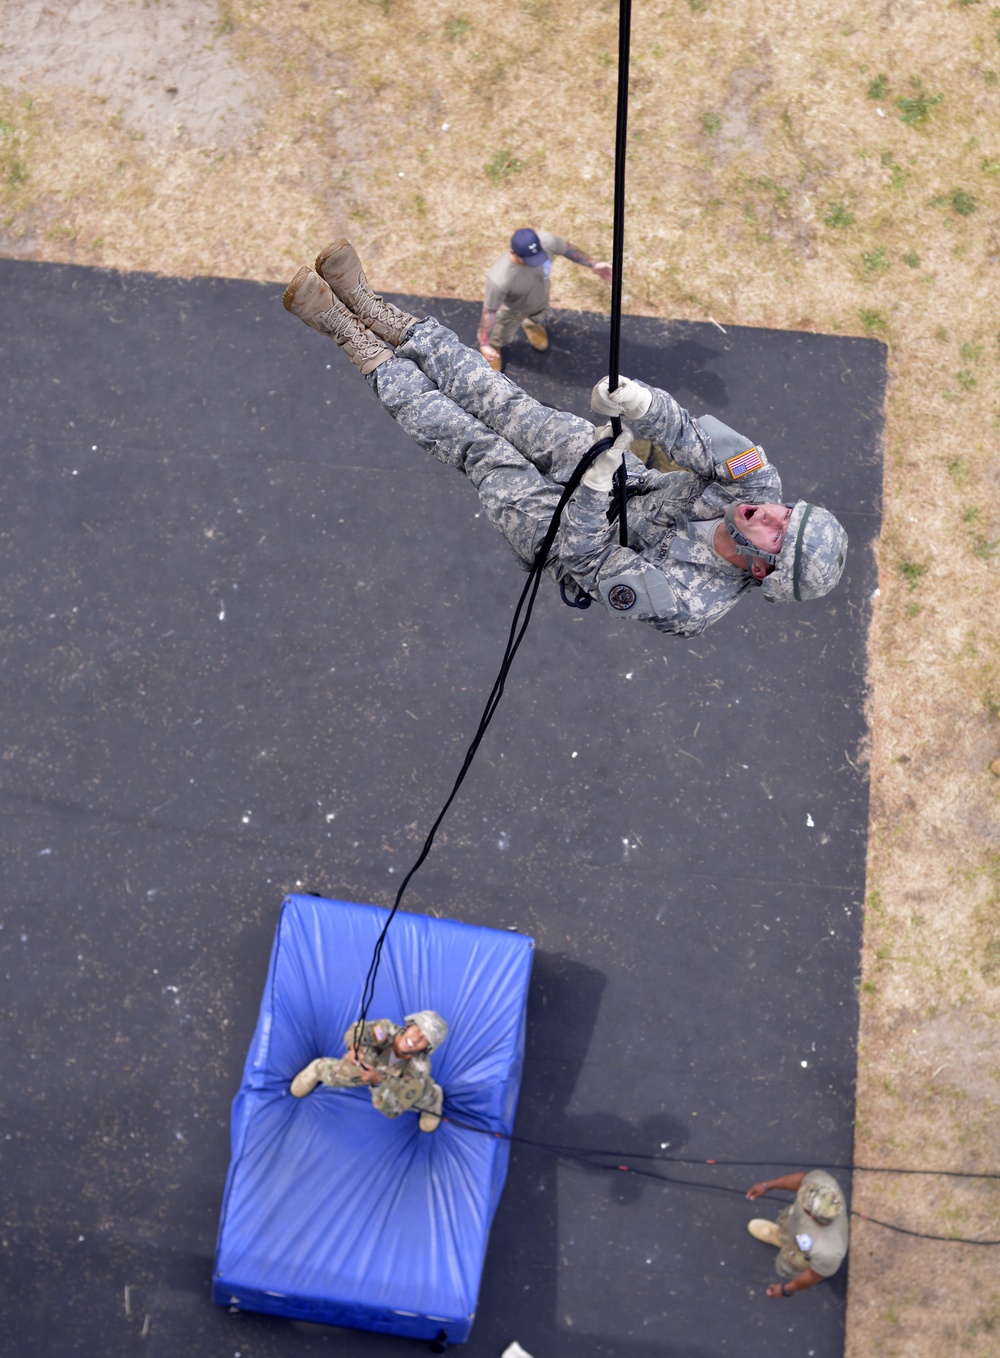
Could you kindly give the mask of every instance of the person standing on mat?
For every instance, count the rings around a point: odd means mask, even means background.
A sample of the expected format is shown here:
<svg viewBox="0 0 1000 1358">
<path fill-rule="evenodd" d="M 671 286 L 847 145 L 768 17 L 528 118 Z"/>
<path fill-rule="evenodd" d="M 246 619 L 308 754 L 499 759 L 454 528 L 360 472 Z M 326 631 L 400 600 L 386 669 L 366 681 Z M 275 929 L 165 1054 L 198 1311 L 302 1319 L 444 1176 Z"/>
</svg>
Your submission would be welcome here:
<svg viewBox="0 0 1000 1358">
<path fill-rule="evenodd" d="M 442 1044 L 448 1033 L 447 1022 L 436 1011 L 424 1010 L 405 1017 L 403 1026 L 384 1019 L 352 1025 L 344 1035 L 345 1054 L 342 1058 L 317 1057 L 296 1075 L 289 1089 L 299 1099 L 311 1093 L 321 1083 L 333 1088 L 370 1087 L 373 1106 L 385 1117 L 395 1118 L 408 1111 L 419 1110 L 419 1129 L 425 1132 L 434 1132 L 440 1124 L 443 1104 L 443 1089 L 432 1079 L 430 1053 Z"/>
<path fill-rule="evenodd" d="M 502 370 L 502 348 L 512 340 L 519 325 L 531 346 L 538 351 L 547 351 L 549 344 L 545 323 L 550 291 L 551 256 L 560 255 L 593 271 L 607 283 L 612 280 L 612 266 L 608 263 L 595 261 L 564 238 L 547 231 L 521 227 L 511 237 L 510 248 L 493 263 L 487 274 L 484 304 L 478 330 L 479 350 L 493 369 Z"/>
<path fill-rule="evenodd" d="M 709 415 L 694 419 L 667 392 L 624 378 L 613 392 L 605 378 L 595 386 L 591 404 L 598 413 L 626 418 L 636 434 L 660 446 L 684 470 L 658 473 L 628 453 L 628 546 L 620 546 L 618 524 L 608 521 L 612 479 L 632 436 L 625 426 L 611 449 L 598 455 L 565 507 L 545 571 L 582 605 L 597 600 L 613 615 L 642 620 L 661 632 L 692 637 L 720 619 L 756 584 L 768 602 L 815 599 L 833 589 L 843 572 L 848 537 L 833 513 L 807 502 L 781 503 L 781 478 L 758 445 Z M 483 510 L 526 568 L 532 565 L 569 477 L 599 433 L 589 421 L 541 404 L 492 368 L 432 316 L 420 321 L 373 294 L 351 244 L 339 240 L 319 254 L 315 269 L 301 268 L 284 292 L 283 305 L 312 329 L 337 341 L 399 426 L 442 463 L 462 471 L 476 488 Z"/>
<path fill-rule="evenodd" d="M 849 1219 L 844 1192 L 832 1175 L 821 1170 L 788 1174 L 772 1180 L 755 1183 L 745 1195 L 754 1202 L 774 1188 L 795 1193 L 795 1200 L 785 1208 L 776 1221 L 758 1218 L 748 1222 L 748 1231 L 755 1238 L 778 1249 L 775 1268 L 781 1282 L 767 1287 L 767 1296 L 771 1298 L 786 1297 L 822 1282 L 836 1272 L 847 1253 L 849 1242 Z"/>
</svg>

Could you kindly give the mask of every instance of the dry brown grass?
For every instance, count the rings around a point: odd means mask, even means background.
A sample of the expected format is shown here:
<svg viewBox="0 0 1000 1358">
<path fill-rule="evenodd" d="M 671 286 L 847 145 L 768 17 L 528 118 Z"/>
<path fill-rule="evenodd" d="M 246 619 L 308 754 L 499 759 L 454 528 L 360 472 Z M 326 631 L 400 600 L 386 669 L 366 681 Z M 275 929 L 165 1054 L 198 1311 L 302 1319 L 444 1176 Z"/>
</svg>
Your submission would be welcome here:
<svg viewBox="0 0 1000 1358">
<path fill-rule="evenodd" d="M 1000 294 L 1000 10 L 984 0 L 886 0 L 868 7 L 851 0 L 635 0 L 624 306 L 637 313 L 880 337 L 890 346 L 880 583 L 870 639 L 871 820 L 859 1067 L 857 1159 L 862 1163 L 996 1168 L 1000 1095 L 1000 907 L 999 780 L 988 768 L 1000 752 L 997 592 L 1000 552 L 997 298 Z M 474 298 L 508 230 L 526 220 L 550 226 L 600 256 L 610 252 L 617 5 L 527 0 L 500 8 L 481 0 L 229 1 L 212 17 L 194 0 L 104 1 L 115 23 L 99 40 L 128 49 L 116 66 L 82 47 L 86 63 L 35 59 L 48 23 L 39 0 L 18 0 L 20 46 L 0 51 L 0 249 L 10 255 L 181 274 L 211 273 L 284 280 L 332 234 L 350 233 L 386 290 Z M 991 1250 L 918 1242 L 860 1223 L 853 1239 L 848 1348 L 851 1358 L 996 1353 L 1000 1347 L 1000 1294 Z M 995 1187 L 858 1176 L 854 1203 L 861 1211 L 934 1233 L 1000 1236 Z M 556 306 L 605 306 L 608 290 L 587 272 L 564 266 L 555 273 Z M 184 85 L 195 45 L 215 76 L 202 87 Z M 175 56 L 155 63 L 140 39 L 152 23 Z M 180 48 L 163 26 L 188 24 Z M 75 88 L 66 72 L 83 69 L 88 79 Z"/>
</svg>

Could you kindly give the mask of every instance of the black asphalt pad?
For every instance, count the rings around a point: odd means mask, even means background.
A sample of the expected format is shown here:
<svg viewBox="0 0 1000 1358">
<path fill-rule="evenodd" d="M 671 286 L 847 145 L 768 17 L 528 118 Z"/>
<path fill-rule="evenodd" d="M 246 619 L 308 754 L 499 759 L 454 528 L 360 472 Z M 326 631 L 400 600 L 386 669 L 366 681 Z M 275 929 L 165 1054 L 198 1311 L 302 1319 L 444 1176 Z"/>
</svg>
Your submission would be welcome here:
<svg viewBox="0 0 1000 1358">
<path fill-rule="evenodd" d="M 228 1114 L 256 1017 L 280 900 L 289 889 L 388 905 L 454 780 L 496 672 L 523 575 L 461 476 L 435 463 L 401 434 L 339 351 L 281 310 L 282 284 L 170 279 L 7 261 L 0 264 L 4 300 L 2 538 L 4 1103 L 2 1328 L 12 1354 L 388 1356 L 427 1350 L 409 1341 L 229 1312 L 209 1303 L 209 1278 L 228 1153 Z M 567 608 L 546 580 L 494 725 L 403 907 L 531 933 L 537 945 L 518 1133 L 532 1142 L 609 1151 L 605 1160 L 665 1177 L 586 1167 L 533 1144 L 516 1144 L 491 1238 L 469 1358 L 495 1358 L 513 1337 L 538 1358 L 841 1354 L 847 1273 L 790 1301 L 765 1300 L 774 1254 L 747 1234 L 749 1183 L 799 1165 L 848 1166 L 852 1151 L 856 1017 L 868 799 L 863 711 L 866 639 L 878 525 L 884 348 L 868 340 L 624 318 L 621 371 L 666 387 L 696 414 L 710 412 L 759 441 L 783 474 L 787 497 L 817 499 L 843 519 L 852 540 L 845 580 L 827 601 L 771 607 L 756 592 L 697 641 L 663 637 L 640 624 Z M 509 373 L 542 400 L 582 413 L 608 361 L 605 317 L 557 315 L 547 356 L 512 344 Z M 415 301 L 473 340 L 478 305 Z M 634 1157 L 663 1154 L 721 1162 L 691 1167 Z"/>
</svg>

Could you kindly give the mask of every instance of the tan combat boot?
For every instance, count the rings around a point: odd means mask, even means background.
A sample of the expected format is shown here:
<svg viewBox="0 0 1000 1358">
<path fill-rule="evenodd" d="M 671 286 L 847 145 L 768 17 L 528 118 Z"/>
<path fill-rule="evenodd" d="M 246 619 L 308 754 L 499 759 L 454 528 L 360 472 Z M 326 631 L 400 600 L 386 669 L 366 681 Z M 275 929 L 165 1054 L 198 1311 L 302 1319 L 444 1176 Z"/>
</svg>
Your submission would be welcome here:
<svg viewBox="0 0 1000 1358">
<path fill-rule="evenodd" d="M 406 331 L 417 322 L 417 318 L 403 311 L 373 292 L 369 284 L 357 253 L 347 240 L 339 239 L 320 252 L 315 261 L 315 269 L 323 277 L 334 293 L 365 327 L 392 346 L 401 343 Z"/>
<path fill-rule="evenodd" d="M 353 314 L 334 296 L 326 282 L 313 270 L 305 266 L 300 269 L 286 289 L 282 300 L 285 308 L 319 333 L 334 339 L 337 344 L 344 349 L 351 362 L 365 375 L 393 356 L 392 351 L 364 328 Z"/>
<path fill-rule="evenodd" d="M 756 1239 L 780 1249 L 780 1238 L 777 1224 L 773 1221 L 765 1219 L 752 1219 L 748 1224 L 748 1231 Z"/>
<path fill-rule="evenodd" d="M 549 342 L 546 330 L 544 326 L 527 318 L 521 321 L 521 327 L 529 343 L 535 350 L 543 352 L 548 350 Z"/>
<path fill-rule="evenodd" d="M 319 1058 L 316 1058 L 297 1074 L 291 1083 L 290 1092 L 295 1098 L 303 1098 L 312 1092 L 320 1082 L 319 1065 Z"/>
</svg>

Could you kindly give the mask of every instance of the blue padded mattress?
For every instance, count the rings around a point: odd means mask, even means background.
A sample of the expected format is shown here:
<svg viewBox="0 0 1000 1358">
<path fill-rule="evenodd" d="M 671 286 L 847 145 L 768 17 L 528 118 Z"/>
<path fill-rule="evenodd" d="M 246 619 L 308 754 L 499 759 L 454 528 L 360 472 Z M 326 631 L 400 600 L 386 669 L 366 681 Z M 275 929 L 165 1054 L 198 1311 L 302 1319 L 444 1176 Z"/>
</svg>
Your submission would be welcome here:
<svg viewBox="0 0 1000 1358">
<path fill-rule="evenodd" d="M 488 1234 L 506 1175 L 510 1143 L 488 1133 L 512 1131 L 521 1074 L 533 940 L 523 935 L 399 912 L 389 929 L 369 1017 L 401 1021 L 404 1015 L 430 1007 L 450 1023 L 449 1037 L 432 1058 L 434 1078 L 445 1089 L 444 1121 L 434 1133 L 420 1133 L 415 1114 L 387 1120 L 372 1107 L 369 1090 L 320 1088 L 300 1101 L 289 1094 L 290 1081 L 315 1055 L 341 1056 L 344 1033 L 356 1018 L 372 950 L 389 912 L 369 906 L 293 894 L 282 905 L 259 1017 L 232 1112 L 231 1151 L 213 1274 L 213 1300 L 222 1305 L 418 1338 L 465 1341 L 474 1318 Z"/>
</svg>

